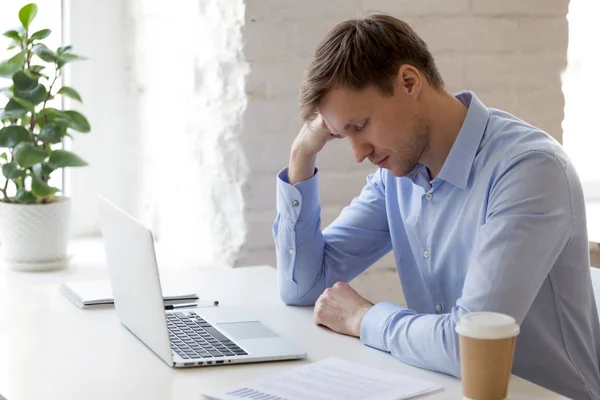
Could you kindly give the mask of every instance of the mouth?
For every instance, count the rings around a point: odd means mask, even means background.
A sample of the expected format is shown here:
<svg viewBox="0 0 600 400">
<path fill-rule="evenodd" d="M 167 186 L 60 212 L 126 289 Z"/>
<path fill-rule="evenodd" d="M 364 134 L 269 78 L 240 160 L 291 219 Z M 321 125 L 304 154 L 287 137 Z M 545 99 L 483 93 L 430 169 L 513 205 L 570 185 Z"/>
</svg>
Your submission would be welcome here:
<svg viewBox="0 0 600 400">
<path fill-rule="evenodd" d="M 378 167 L 383 168 L 383 165 L 388 158 L 390 157 L 388 156 L 386 156 L 386 157 L 378 162 L 374 163 L 374 165 L 375 163 Z"/>
</svg>

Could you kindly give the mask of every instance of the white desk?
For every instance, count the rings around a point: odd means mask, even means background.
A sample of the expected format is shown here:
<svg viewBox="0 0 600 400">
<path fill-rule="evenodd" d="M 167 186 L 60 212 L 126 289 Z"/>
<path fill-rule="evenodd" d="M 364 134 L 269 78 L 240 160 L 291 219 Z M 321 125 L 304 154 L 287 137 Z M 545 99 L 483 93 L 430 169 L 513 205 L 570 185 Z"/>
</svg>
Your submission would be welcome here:
<svg viewBox="0 0 600 400">
<path fill-rule="evenodd" d="M 460 399 L 460 381 L 451 377 L 411 367 L 401 363 L 388 354 L 363 346 L 358 339 L 339 335 L 312 324 L 312 309 L 289 307 L 282 304 L 277 295 L 275 270 L 268 267 L 254 267 L 191 272 L 175 271 L 169 275 L 194 282 L 206 299 L 218 299 L 223 307 L 242 305 L 248 307 L 274 330 L 305 347 L 309 355 L 308 360 L 185 369 L 177 370 L 170 368 L 119 323 L 112 308 L 93 310 L 80 310 L 59 293 L 56 284 L 66 278 L 105 277 L 104 269 L 98 265 L 87 270 L 77 264 L 70 270 L 49 274 L 24 274 L 0 269 L 0 392 L 7 400 L 50 399 L 200 399 L 199 393 L 204 390 L 222 387 L 267 373 L 332 356 L 342 357 L 383 369 L 439 382 L 446 389 L 426 399 Z M 561 397 L 520 378 L 512 377 L 510 388 L 510 399 L 557 399 Z"/>
</svg>

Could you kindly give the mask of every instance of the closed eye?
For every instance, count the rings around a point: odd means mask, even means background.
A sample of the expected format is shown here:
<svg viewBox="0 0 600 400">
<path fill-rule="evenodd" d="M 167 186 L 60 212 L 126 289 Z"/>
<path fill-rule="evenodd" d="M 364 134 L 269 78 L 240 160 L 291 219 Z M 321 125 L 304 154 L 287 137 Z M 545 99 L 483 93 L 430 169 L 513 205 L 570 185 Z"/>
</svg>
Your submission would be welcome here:
<svg viewBox="0 0 600 400">
<path fill-rule="evenodd" d="M 350 125 L 348 131 L 351 132 L 363 132 L 368 124 L 369 120 L 368 118 L 362 125 L 358 125 L 354 124 Z"/>
</svg>

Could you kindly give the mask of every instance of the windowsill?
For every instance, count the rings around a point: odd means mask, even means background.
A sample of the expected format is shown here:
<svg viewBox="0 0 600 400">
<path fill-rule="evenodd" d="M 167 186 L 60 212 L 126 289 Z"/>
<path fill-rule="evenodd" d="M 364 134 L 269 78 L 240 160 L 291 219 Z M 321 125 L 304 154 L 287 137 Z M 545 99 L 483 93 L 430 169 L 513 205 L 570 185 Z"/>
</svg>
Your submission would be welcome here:
<svg viewBox="0 0 600 400">
<path fill-rule="evenodd" d="M 0 266 L 0 290 L 4 284 L 17 284 L 35 285 L 58 284 L 70 280 L 85 280 L 108 279 L 108 270 L 102 237 L 95 237 L 78 238 L 69 240 L 68 253 L 70 258 L 67 268 L 55 271 L 41 272 L 23 272 L 11 270 L 4 265 Z M 156 243 L 155 248 L 156 256 L 160 271 L 168 275 L 182 271 L 197 271 L 209 268 L 178 261 L 173 257 L 167 257 L 161 253 L 160 244 Z"/>
</svg>

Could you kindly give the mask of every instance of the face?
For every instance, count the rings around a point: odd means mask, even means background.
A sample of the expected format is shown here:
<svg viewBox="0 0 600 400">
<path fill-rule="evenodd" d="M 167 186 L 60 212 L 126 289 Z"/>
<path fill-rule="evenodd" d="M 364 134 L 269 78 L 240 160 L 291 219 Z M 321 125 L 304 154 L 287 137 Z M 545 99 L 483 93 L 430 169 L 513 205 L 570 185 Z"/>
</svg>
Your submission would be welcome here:
<svg viewBox="0 0 600 400">
<path fill-rule="evenodd" d="M 411 172 L 419 162 L 429 143 L 429 129 L 425 119 L 421 115 L 419 104 L 419 97 L 421 82 L 418 71 L 409 66 L 403 66 L 400 70 L 394 86 L 394 95 L 386 96 L 374 86 L 370 86 L 360 91 L 338 88 L 330 90 L 324 98 L 319 108 L 320 113 L 330 131 L 336 135 L 345 136 L 350 142 L 356 161 L 360 163 L 366 158 L 374 164 L 387 169 L 394 175 L 400 177 L 405 176 Z"/>
</svg>

